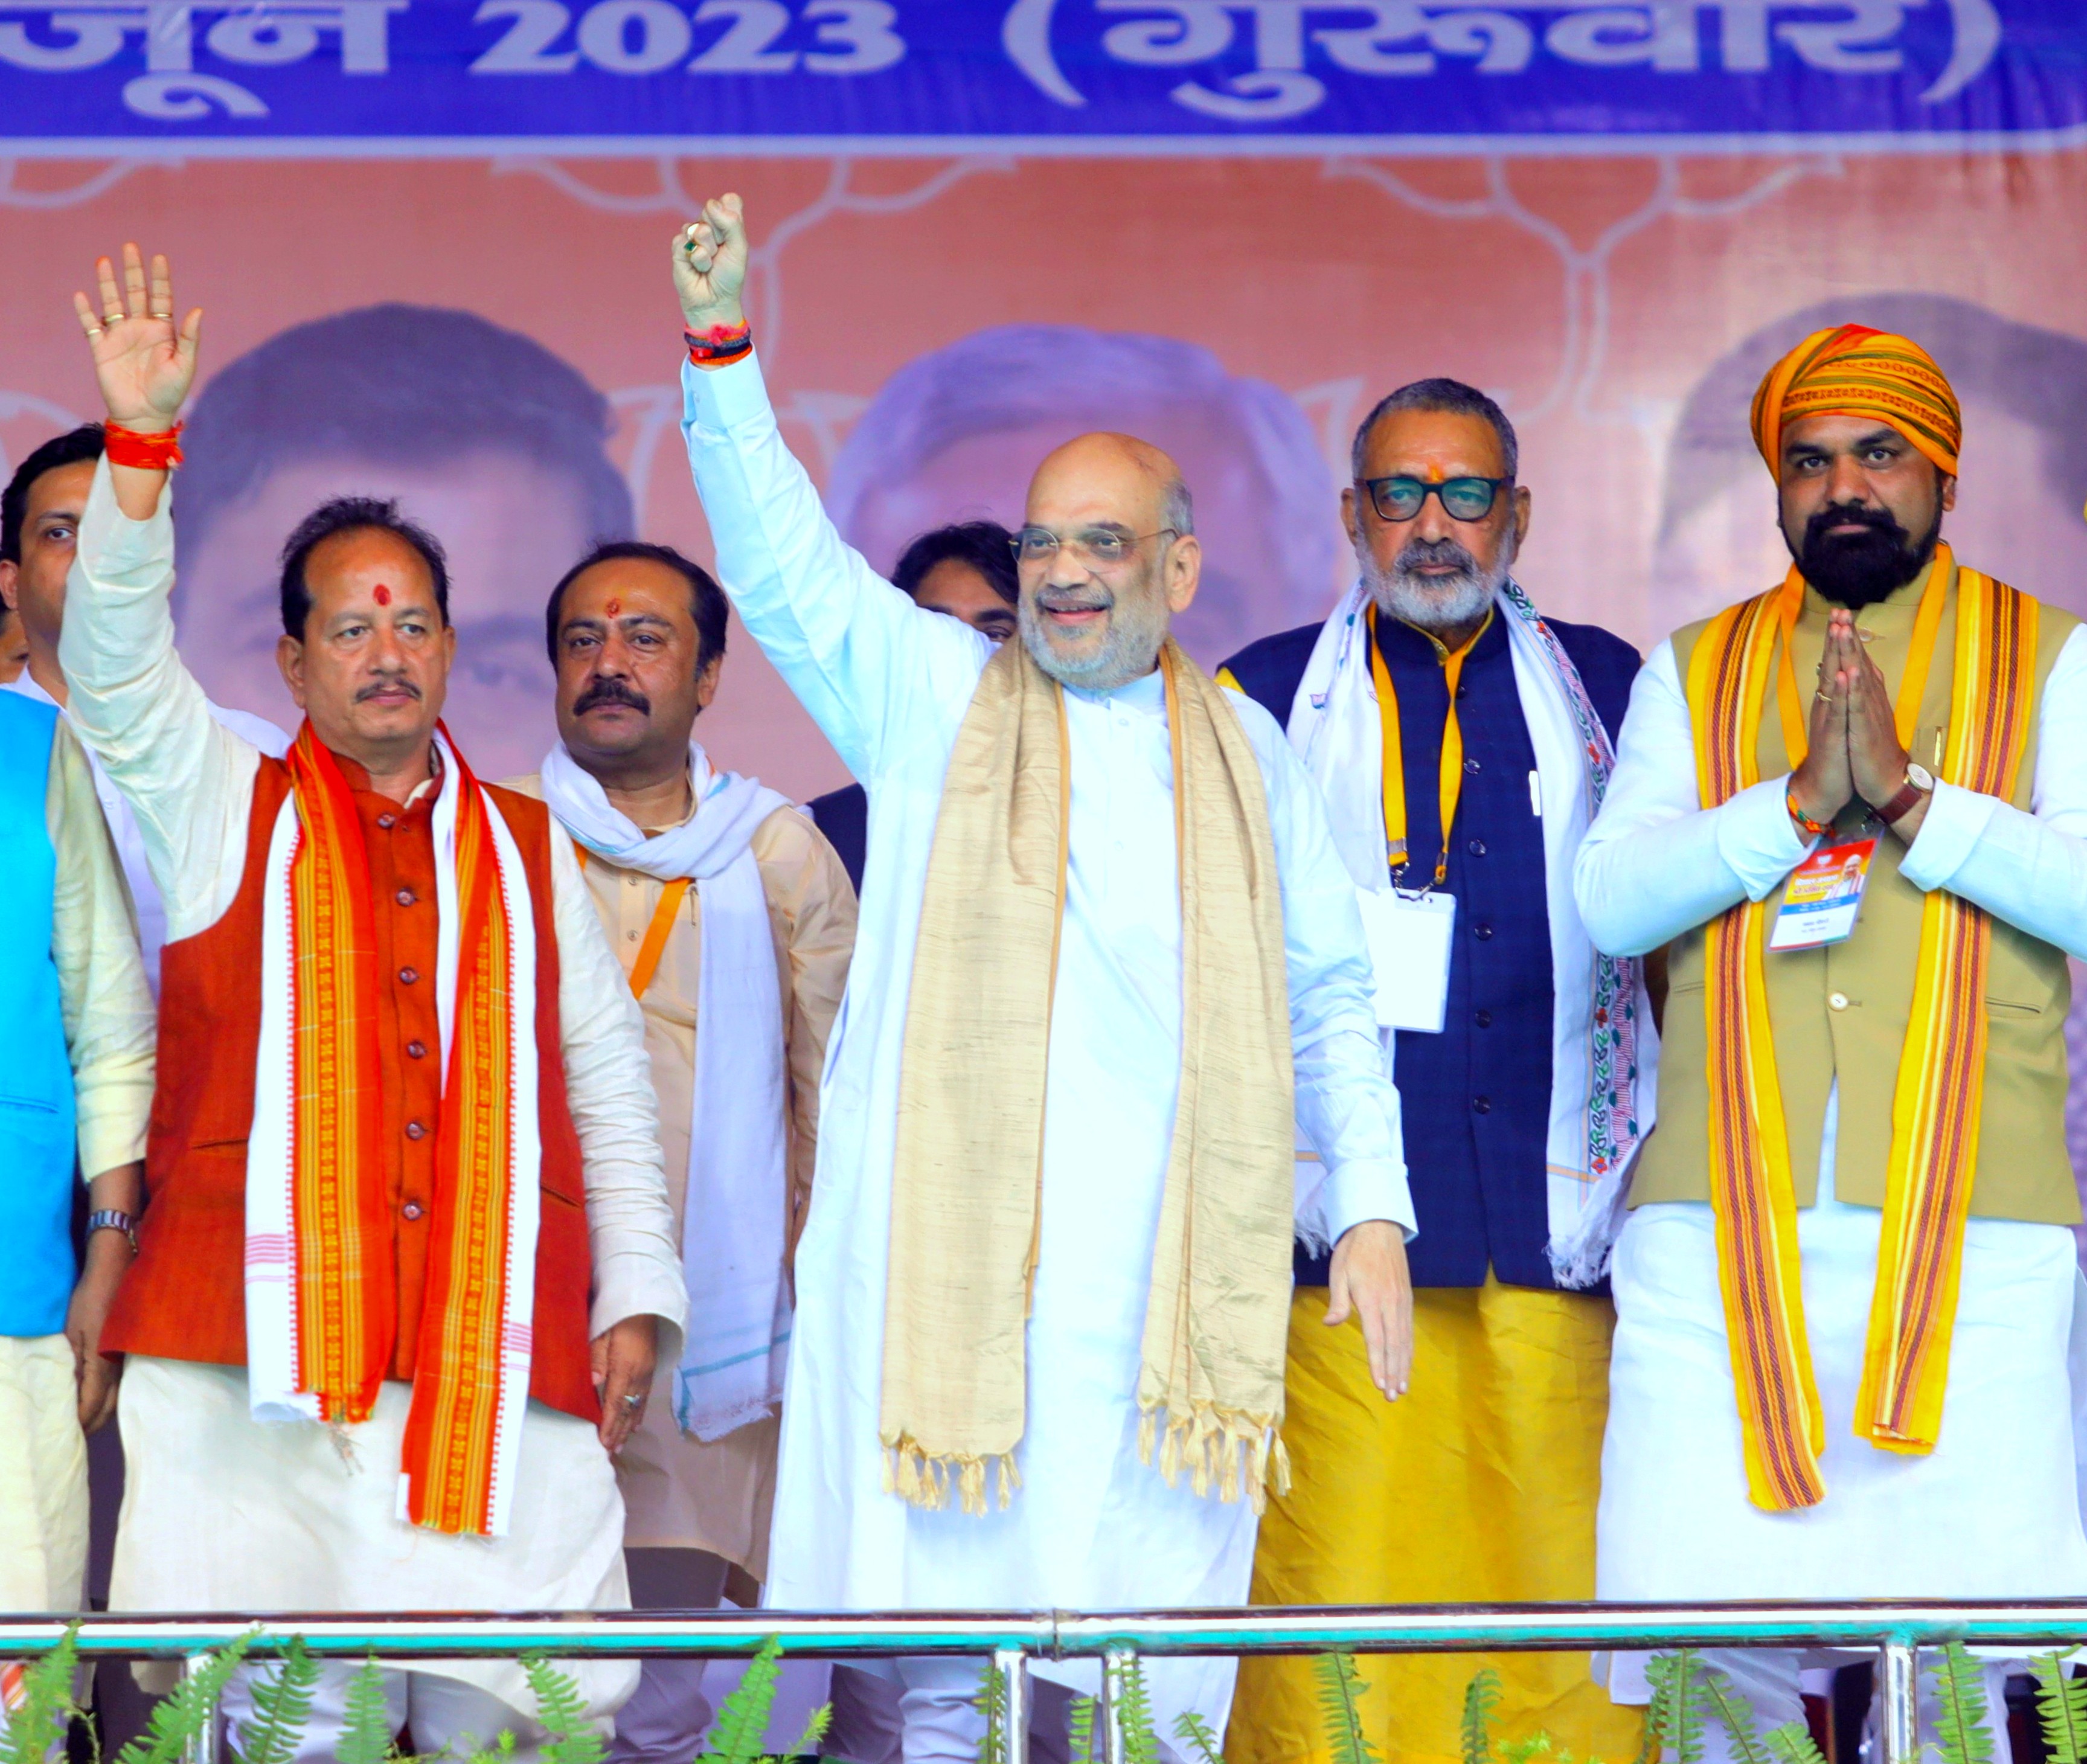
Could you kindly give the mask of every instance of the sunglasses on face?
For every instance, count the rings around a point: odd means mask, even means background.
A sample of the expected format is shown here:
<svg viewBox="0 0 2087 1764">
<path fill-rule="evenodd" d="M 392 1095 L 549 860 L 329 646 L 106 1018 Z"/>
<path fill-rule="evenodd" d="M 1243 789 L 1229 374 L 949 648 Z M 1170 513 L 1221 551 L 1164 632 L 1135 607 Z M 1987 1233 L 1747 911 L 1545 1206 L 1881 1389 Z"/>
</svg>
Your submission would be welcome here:
<svg viewBox="0 0 2087 1764">
<path fill-rule="evenodd" d="M 1379 518 L 1388 523 L 1403 523 L 1417 519 L 1430 495 L 1437 497 L 1449 517 L 1465 523 L 1482 520 L 1492 512 L 1500 489 L 1512 484 L 1513 479 L 1462 476 L 1433 484 L 1407 475 L 1364 481 L 1363 485 Z"/>
</svg>

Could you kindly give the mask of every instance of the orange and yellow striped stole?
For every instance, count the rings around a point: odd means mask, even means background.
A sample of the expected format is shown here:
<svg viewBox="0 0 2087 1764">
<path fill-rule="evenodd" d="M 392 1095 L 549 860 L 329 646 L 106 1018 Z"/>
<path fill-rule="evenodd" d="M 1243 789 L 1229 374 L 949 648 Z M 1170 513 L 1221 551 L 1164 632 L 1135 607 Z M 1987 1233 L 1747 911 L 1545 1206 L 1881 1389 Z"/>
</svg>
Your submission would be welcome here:
<svg viewBox="0 0 2087 1764">
<path fill-rule="evenodd" d="M 485 793 L 451 745 L 442 741 L 442 763 L 455 769 L 455 890 L 458 920 L 455 997 L 437 1143 L 426 1283 L 402 1459 L 402 1514 L 412 1523 L 448 1532 L 487 1534 L 501 1528 L 496 1468 L 527 1398 L 534 1232 L 517 1228 L 517 1110 L 535 1113 L 534 1073 L 516 1074 L 518 1036 L 533 1036 L 533 995 L 517 997 L 516 966 L 533 973 L 531 952 L 520 950 Z M 290 863 L 294 1033 L 292 1224 L 297 1389 L 315 1396 L 322 1417 L 343 1422 L 367 1420 L 391 1359 L 398 1327 L 396 1275 L 382 1157 L 376 1027 L 378 989 L 366 857 L 352 793 L 334 758 L 305 724 L 288 758 L 301 835 Z"/>
<path fill-rule="evenodd" d="M 305 724 L 286 758 L 302 831 L 290 866 L 294 1092 L 292 1121 L 294 1309 L 299 1388 L 316 1398 L 322 1418 L 338 1423 L 367 1420 L 391 1358 L 396 1327 L 396 1295 L 380 1142 L 381 1111 L 375 940 L 369 903 L 367 857 L 352 793 L 333 758 Z"/>
<path fill-rule="evenodd" d="M 1819 1462 L 1825 1437 L 1803 1321 L 1794 1185 L 1769 1013 L 1765 968 L 1769 904 L 1743 901 L 1707 929 L 1705 1001 L 1710 1099 L 1710 1177 L 1724 1311 L 1742 1420 L 1750 1498 L 1771 1511 L 1816 1506 L 1825 1495 Z M 1979 1127 L 1987 1032 L 1983 981 L 1991 934 L 1990 916 L 1962 898 L 1937 889 L 1926 895 L 1913 1006 L 1897 1082 L 1882 1242 L 1854 1430 L 1884 1450 L 1931 1451 L 1938 1436 Z M 2028 739 L 2038 604 L 2005 584 L 1954 565 L 1944 545 L 1936 555 L 1896 710 L 1900 744 L 1909 747 L 1948 582 L 1957 579 L 1957 634 L 1943 779 L 1978 792 L 2011 797 Z M 1702 805 L 1712 809 L 1759 780 L 1757 736 L 1769 693 L 1776 692 L 1793 766 L 1803 763 L 1805 727 L 1786 656 L 1804 585 L 1795 570 L 1782 587 L 1728 609 L 1705 630 L 1691 656 L 1688 684 Z"/>
</svg>

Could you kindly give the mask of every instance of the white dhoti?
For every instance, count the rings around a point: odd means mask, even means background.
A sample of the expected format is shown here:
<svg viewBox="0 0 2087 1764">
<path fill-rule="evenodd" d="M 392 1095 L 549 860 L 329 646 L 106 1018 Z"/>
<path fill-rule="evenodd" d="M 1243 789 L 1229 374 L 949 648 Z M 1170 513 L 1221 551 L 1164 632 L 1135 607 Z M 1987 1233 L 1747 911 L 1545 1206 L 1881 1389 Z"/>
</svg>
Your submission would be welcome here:
<svg viewBox="0 0 2087 1764">
<path fill-rule="evenodd" d="M 75 1354 L 65 1335 L 0 1338 L 0 1609 L 15 1612 L 72 1612 L 80 1605 L 87 1552 L 89 1510 L 85 1438 L 79 1423 Z"/>
<path fill-rule="evenodd" d="M 128 1472 L 112 1577 L 111 1608 L 120 1610 L 365 1611 L 625 1609 L 630 1604 L 622 1553 L 623 1510 L 610 1461 L 591 1424 L 531 1401 L 524 1420 L 509 1533 L 498 1540 L 440 1533 L 396 1518 L 401 1443 L 412 1390 L 403 1381 L 386 1381 L 369 1420 L 348 1428 L 309 1422 L 262 1424 L 251 1419 L 245 1369 L 137 1356 L 126 1369 L 119 1412 Z M 524 1716 L 536 1706 L 521 1666 L 513 1660 L 416 1660 L 412 1670 L 472 1685 Z M 560 1662 L 603 1726 L 636 1685 L 635 1661 Z"/>
<path fill-rule="evenodd" d="M 2072 1597 L 2087 1593 L 2087 1532 L 2083 1532 L 2075 1453 L 2071 1343 L 2079 1274 L 2073 1232 L 2064 1226 L 1974 1217 L 1968 1220 L 1942 1427 L 1934 1452 L 1916 1456 L 1879 1450 L 1853 1432 L 1882 1221 L 1878 1209 L 1838 1202 L 1833 1190 L 1837 1093 L 1827 1108 L 1817 1204 L 1798 1213 L 1804 1315 L 1825 1425 L 1825 1501 L 1812 1509 L 1771 1514 L 1749 1501 L 1710 1206 L 1696 1202 L 1648 1203 L 1629 1215 L 1611 1265 L 1617 1314 L 1598 1524 L 1598 1597 L 1605 1600 L 1851 1600 Z M 1607 1681 L 1618 1702 L 1647 1702 L 1642 1655 L 1615 1655 Z M 1795 1659 L 1758 1659 L 1758 1669 L 1785 1676 L 1795 1708 Z M 1776 1706 L 1757 1711 L 1769 1725 L 1790 1712 Z"/>
</svg>

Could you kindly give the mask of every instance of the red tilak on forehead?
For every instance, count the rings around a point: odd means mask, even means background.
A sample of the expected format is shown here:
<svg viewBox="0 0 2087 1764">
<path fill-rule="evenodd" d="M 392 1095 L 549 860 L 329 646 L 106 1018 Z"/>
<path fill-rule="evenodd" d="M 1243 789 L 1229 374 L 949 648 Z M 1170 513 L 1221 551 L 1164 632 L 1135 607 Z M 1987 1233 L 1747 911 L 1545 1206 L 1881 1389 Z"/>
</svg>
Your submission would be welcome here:
<svg viewBox="0 0 2087 1764">
<path fill-rule="evenodd" d="M 390 605 L 391 600 L 391 592 L 386 585 L 380 583 L 374 587 L 374 598 L 379 607 Z"/>
<path fill-rule="evenodd" d="M 608 617 L 614 617 L 620 614 L 621 609 L 620 601 L 612 598 L 607 603 L 605 610 Z"/>
</svg>

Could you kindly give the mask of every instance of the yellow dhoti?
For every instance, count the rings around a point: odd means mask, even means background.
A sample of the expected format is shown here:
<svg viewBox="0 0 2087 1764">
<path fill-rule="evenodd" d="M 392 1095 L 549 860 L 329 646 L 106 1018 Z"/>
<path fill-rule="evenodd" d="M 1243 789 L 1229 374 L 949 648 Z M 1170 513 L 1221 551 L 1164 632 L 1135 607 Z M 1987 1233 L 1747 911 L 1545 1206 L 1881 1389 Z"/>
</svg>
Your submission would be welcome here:
<svg viewBox="0 0 2087 1764">
<path fill-rule="evenodd" d="M 1489 1276 L 1483 1288 L 1426 1288 L 1416 1292 L 1415 1373 L 1409 1396 L 1389 1404 L 1372 1385 L 1359 1327 L 1325 1327 L 1325 1289 L 1300 1288 L 1293 1300 L 1288 1350 L 1286 1435 L 1294 1467 L 1291 1493 L 1270 1500 L 1260 1531 L 1251 1598 L 1257 1604 L 1313 1604 L 1586 1600 L 1594 1597 L 1595 1519 L 1613 1310 L 1605 1298 L 1502 1287 Z M 1362 1717 L 1370 1737 L 1386 1759 L 1459 1760 L 1458 1724 L 1466 1684 L 1487 1663 L 1503 1681 L 1496 1731 L 1516 1740 L 1542 1729 L 1576 1756 L 1626 1764 L 1639 1753 L 1642 1711 L 1615 1707 L 1592 1680 L 1586 1654 L 1359 1656 Z M 1231 1764 L 1287 1764 L 1326 1759 L 1311 1660 L 1265 1657 L 1243 1661 L 1226 1749 Z"/>
</svg>

